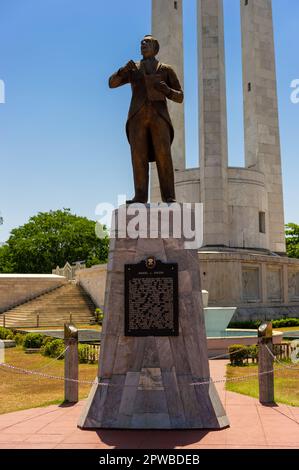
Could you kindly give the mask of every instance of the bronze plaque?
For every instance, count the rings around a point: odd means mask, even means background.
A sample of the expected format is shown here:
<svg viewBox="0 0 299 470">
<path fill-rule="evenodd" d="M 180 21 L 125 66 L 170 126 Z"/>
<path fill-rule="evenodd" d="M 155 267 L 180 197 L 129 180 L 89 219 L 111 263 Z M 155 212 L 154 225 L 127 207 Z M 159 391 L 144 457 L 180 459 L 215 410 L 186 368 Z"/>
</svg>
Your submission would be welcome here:
<svg viewBox="0 0 299 470">
<path fill-rule="evenodd" d="M 178 311 L 178 265 L 175 263 L 164 263 L 150 256 L 145 260 L 136 264 L 125 265 L 125 336 L 178 336 L 179 332 Z"/>
</svg>

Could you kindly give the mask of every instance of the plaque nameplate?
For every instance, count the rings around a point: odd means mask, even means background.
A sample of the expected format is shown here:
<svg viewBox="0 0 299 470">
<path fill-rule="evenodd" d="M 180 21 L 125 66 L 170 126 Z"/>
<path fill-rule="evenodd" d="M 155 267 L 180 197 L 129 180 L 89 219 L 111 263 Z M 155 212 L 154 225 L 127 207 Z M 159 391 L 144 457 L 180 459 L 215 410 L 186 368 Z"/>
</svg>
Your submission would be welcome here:
<svg viewBox="0 0 299 470">
<path fill-rule="evenodd" d="M 175 263 L 164 263 L 152 257 L 148 257 L 147 259 L 136 264 L 125 265 L 125 336 L 178 336 L 179 332 L 178 311 L 178 265 Z"/>
</svg>

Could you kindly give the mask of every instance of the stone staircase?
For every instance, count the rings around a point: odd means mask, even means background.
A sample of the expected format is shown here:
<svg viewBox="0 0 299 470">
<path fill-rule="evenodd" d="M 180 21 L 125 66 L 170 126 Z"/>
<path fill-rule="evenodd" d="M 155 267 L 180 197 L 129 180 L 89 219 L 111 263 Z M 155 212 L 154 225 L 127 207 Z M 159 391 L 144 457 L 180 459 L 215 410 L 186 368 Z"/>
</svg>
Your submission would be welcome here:
<svg viewBox="0 0 299 470">
<path fill-rule="evenodd" d="M 70 282 L 49 292 L 41 295 L 32 300 L 28 301 L 9 310 L 0 315 L 0 327 L 3 323 L 3 315 L 5 315 L 5 327 L 34 327 L 62 326 L 65 322 L 70 321 L 70 315 L 74 323 L 81 324 L 89 324 L 90 320 L 94 317 L 95 306 L 88 294 L 84 291 L 82 287 L 72 282 Z"/>
</svg>

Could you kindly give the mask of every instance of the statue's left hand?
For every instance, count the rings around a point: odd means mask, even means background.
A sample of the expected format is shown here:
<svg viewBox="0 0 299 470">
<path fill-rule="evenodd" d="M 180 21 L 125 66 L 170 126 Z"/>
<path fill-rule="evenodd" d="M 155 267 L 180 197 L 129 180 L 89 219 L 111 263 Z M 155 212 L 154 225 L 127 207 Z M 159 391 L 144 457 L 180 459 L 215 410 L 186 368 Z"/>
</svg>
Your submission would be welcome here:
<svg viewBox="0 0 299 470">
<path fill-rule="evenodd" d="M 155 84 L 155 88 L 159 91 L 167 96 L 170 94 L 170 89 L 168 85 L 167 85 L 165 81 L 161 81 L 161 82 Z"/>
</svg>

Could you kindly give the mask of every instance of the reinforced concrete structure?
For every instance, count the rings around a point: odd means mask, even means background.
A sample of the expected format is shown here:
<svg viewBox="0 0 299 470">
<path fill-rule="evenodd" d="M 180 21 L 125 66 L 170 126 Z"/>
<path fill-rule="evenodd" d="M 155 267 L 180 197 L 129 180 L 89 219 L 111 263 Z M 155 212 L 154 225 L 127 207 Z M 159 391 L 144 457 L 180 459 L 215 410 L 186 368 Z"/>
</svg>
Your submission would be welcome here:
<svg viewBox="0 0 299 470">
<path fill-rule="evenodd" d="M 183 44 L 183 19 L 182 0 L 175 1 L 152 0 L 152 34 L 159 39 L 160 47 L 160 51 L 159 58 L 162 62 L 171 64 L 176 72 L 182 87 L 184 88 L 184 67 Z M 168 107 L 175 131 L 174 140 L 172 150 L 173 163 L 175 172 L 182 171 L 186 168 L 185 153 L 185 135 L 184 112 L 184 106 L 180 105 L 181 109 L 173 101 L 168 101 Z M 151 170 L 151 199 L 155 201 L 161 198 L 156 165 L 152 165 Z"/>
<path fill-rule="evenodd" d="M 243 77 L 245 167 L 228 167 L 227 127 L 226 80 L 225 68 L 223 0 L 197 0 L 199 112 L 199 164 L 197 168 L 186 169 L 184 137 L 184 108 L 172 103 L 170 111 L 175 127 L 176 137 L 173 146 L 177 201 L 182 202 L 202 202 L 204 206 L 204 246 L 198 254 L 201 262 L 202 288 L 210 291 L 210 305 L 234 305 L 238 307 L 237 318 L 270 317 L 299 314 L 299 261 L 286 258 L 281 160 L 272 11 L 272 0 L 240 0 L 241 17 Z M 152 32 L 161 43 L 161 60 L 166 59 L 174 65 L 183 84 L 183 39 L 182 22 L 183 0 L 152 0 Z M 151 201 L 156 202 L 160 198 L 155 167 L 153 163 L 151 185 Z"/>
</svg>

